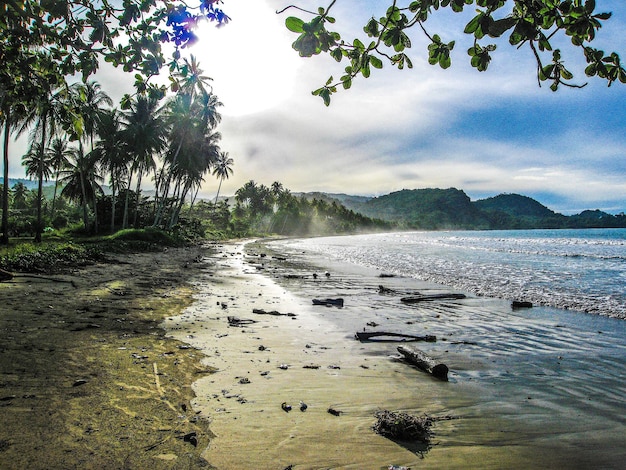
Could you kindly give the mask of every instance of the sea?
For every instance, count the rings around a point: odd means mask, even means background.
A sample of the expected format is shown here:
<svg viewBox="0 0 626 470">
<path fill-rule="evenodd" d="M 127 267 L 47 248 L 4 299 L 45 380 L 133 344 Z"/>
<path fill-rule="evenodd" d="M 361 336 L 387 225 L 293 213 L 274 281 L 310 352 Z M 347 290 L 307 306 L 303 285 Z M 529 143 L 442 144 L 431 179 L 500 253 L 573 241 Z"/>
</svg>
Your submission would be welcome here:
<svg viewBox="0 0 626 470">
<path fill-rule="evenodd" d="M 574 310 L 618 318 L 626 319 L 626 229 L 587 229 L 581 230 L 448 231 L 444 232 L 406 232 L 304 239 L 282 242 L 285 248 L 304 251 L 318 255 L 380 270 L 381 272 L 433 282 L 479 295 L 514 300 L 524 300 L 534 304 Z"/>
<path fill-rule="evenodd" d="M 264 241 L 265 245 L 288 260 L 256 267 L 266 276 L 299 298 L 342 297 L 346 301 L 343 309 L 320 307 L 314 314 L 335 325 L 335 329 L 354 339 L 354 331 L 381 330 L 412 334 L 436 334 L 436 343 L 417 343 L 417 347 L 449 366 L 449 385 L 438 387 L 429 400 L 425 398 L 423 388 L 417 385 L 415 398 L 406 402 L 404 409 L 428 413 L 428 404 L 436 403 L 438 412 L 462 418 L 438 428 L 439 445 L 425 457 L 435 467 L 444 468 L 452 455 L 469 460 L 473 454 L 481 461 L 445 468 L 622 468 L 626 458 L 626 256 L 626 229 L 592 229 L 584 230 L 535 230 L 404 232 Z M 441 293 L 467 293 L 464 299 L 452 299 L 408 305 L 401 302 L 402 295 Z M 394 355 L 395 345 L 364 345 L 360 354 Z M 512 300 L 531 302 L 532 308 L 513 309 Z M 417 379 L 407 376 L 401 378 L 408 383 Z"/>
</svg>

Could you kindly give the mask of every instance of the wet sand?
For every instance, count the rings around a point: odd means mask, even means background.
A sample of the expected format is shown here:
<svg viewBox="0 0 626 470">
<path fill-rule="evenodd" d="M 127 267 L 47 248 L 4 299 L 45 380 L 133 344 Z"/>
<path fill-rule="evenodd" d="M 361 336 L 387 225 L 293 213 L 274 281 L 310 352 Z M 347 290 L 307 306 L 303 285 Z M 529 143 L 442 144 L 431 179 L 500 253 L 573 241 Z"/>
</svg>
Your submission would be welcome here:
<svg viewBox="0 0 626 470">
<path fill-rule="evenodd" d="M 391 464 L 417 468 L 603 468 L 621 468 L 626 458 L 626 424 L 623 409 L 626 345 L 624 324 L 544 309 L 513 313 L 506 302 L 476 297 L 415 307 L 399 306 L 398 296 L 377 293 L 379 283 L 400 292 L 446 292 L 446 288 L 401 278 L 379 279 L 376 273 L 321 260 L 295 259 L 268 250 L 263 244 L 243 243 L 216 245 L 211 253 L 199 248 L 132 255 L 56 277 L 77 284 L 21 280 L 0 286 L 0 468 L 64 469 L 83 468 L 176 469 L 180 468 L 257 469 L 388 468 Z M 442 382 L 393 358 L 397 344 L 355 341 L 354 332 L 374 328 L 438 336 L 437 343 L 410 343 L 450 366 L 450 382 Z M 432 447 L 426 449 L 392 441 L 373 432 L 375 412 L 382 409 L 455 419 L 434 422 Z M 345 297 L 344 308 L 312 306 L 311 298 Z M 227 316 L 255 322 L 229 327 Z M 255 308 L 296 316 L 255 314 Z M 328 413 L 329 407 L 340 412 L 338 416 Z"/>
<path fill-rule="evenodd" d="M 207 356 L 203 363 L 217 371 L 195 383 L 194 409 L 209 420 L 215 437 L 202 456 L 218 469 L 284 469 L 358 468 L 377 469 L 397 465 L 416 468 L 617 468 L 626 456 L 621 409 L 622 369 L 607 371 L 615 376 L 598 382 L 600 389 L 608 383 L 615 397 L 600 397 L 592 384 L 573 398 L 565 375 L 583 366 L 585 353 L 606 339 L 618 340 L 623 331 L 585 339 L 592 345 L 576 352 L 577 332 L 565 330 L 563 343 L 548 337 L 555 328 L 554 319 L 534 321 L 523 314 L 510 313 L 510 304 L 495 299 L 471 298 L 397 310 L 397 299 L 376 293 L 378 283 L 399 291 L 446 292 L 443 287 L 401 278 L 380 280 L 370 271 L 343 267 L 322 259 L 318 266 L 296 263 L 259 245 L 223 245 L 210 275 L 198 278 L 195 302 L 182 316 L 168 319 L 164 325 L 177 339 L 189 342 Z M 410 343 L 450 365 L 450 382 L 442 382 L 393 358 L 396 343 L 360 343 L 354 339 L 354 332 L 372 328 L 370 322 L 413 334 L 437 334 L 437 343 Z M 435 422 L 432 448 L 426 449 L 392 441 L 373 432 L 375 411 L 383 409 L 454 419 Z M 312 306 L 311 298 L 342 297 L 347 301 L 343 308 Z M 241 326 L 229 326 L 228 316 L 255 322 Z M 276 316 L 254 314 L 253 309 L 296 314 Z M 342 412 L 338 417 L 327 412 L 329 407 Z M 280 407 L 284 402 L 292 407 L 288 413 Z M 324 266 L 332 272 L 329 278 L 323 276 Z M 501 332 L 503 316 L 509 323 Z M 301 401 L 308 407 L 300 412 Z"/>
</svg>

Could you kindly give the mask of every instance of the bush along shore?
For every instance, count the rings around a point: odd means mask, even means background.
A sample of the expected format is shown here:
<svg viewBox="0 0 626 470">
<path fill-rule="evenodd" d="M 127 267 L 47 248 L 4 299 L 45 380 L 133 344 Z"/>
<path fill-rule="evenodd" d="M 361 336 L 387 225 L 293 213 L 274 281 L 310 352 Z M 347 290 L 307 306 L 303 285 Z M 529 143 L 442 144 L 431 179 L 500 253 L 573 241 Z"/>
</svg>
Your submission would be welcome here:
<svg viewBox="0 0 626 470">
<path fill-rule="evenodd" d="M 34 250 L 18 249 L 0 257 L 0 267 L 5 273 L 0 288 L 0 403 L 2 410 L 0 432 L 0 458 L 3 468 L 188 468 L 209 467 L 200 455 L 211 437 L 207 421 L 193 411 L 189 402 L 194 396 L 191 385 L 199 376 L 212 372 L 201 364 L 201 354 L 183 343 L 167 337 L 161 323 L 165 317 L 178 314 L 191 303 L 193 290 L 186 282 L 208 266 L 200 262 L 210 246 L 165 247 L 159 243 L 118 241 L 94 245 L 67 244 Z"/>
</svg>

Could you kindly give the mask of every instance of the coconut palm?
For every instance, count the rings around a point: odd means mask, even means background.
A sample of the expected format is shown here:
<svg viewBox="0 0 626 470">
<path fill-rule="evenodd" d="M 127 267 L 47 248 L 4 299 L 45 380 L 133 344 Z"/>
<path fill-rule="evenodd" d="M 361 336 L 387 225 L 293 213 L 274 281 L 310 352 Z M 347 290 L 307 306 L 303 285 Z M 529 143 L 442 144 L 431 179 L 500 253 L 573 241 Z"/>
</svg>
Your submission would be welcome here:
<svg viewBox="0 0 626 470">
<path fill-rule="evenodd" d="M 42 211 L 44 168 L 44 153 L 48 143 L 56 133 L 63 114 L 63 104 L 60 98 L 63 96 L 63 90 L 54 90 L 48 83 L 44 83 L 40 87 L 37 97 L 33 99 L 33 105 L 28 113 L 25 117 L 18 131 L 18 135 L 24 132 L 35 123 L 30 135 L 31 148 L 35 148 L 34 143 L 39 143 L 36 147 L 41 154 L 38 158 L 39 164 L 37 171 L 38 184 L 37 199 L 37 225 L 36 225 L 34 242 L 41 243 L 42 221 Z"/>
<path fill-rule="evenodd" d="M 36 179 L 38 182 L 38 216 L 40 216 L 41 204 L 42 197 L 41 192 L 43 181 L 51 178 L 54 172 L 53 169 L 53 163 L 50 159 L 47 152 L 41 149 L 41 144 L 37 142 L 31 144 L 28 153 L 22 157 L 22 164 L 25 168 L 26 176 L 32 179 Z M 42 241 L 40 238 L 37 240 L 37 234 L 35 241 Z M 38 218 L 38 223 L 41 224 L 41 219 Z"/>
<path fill-rule="evenodd" d="M 94 159 L 85 154 L 81 143 L 79 141 L 79 147 L 72 150 L 72 159 L 66 169 L 61 171 L 60 181 L 65 185 L 61 194 L 69 199 L 77 202 L 83 206 L 83 219 L 85 230 L 89 230 L 89 225 L 88 212 L 90 199 L 98 193 L 102 193 L 102 190 L 98 183 L 102 182 L 102 177 L 96 173 L 96 167 Z"/>
<path fill-rule="evenodd" d="M 162 115 L 158 100 L 139 95 L 135 100 L 131 101 L 129 110 L 124 113 L 124 125 L 123 136 L 129 153 L 133 158 L 133 162 L 129 176 L 129 188 L 133 174 L 137 173 L 136 201 L 135 208 L 139 207 L 141 184 L 143 175 L 156 169 L 155 156 L 161 153 L 166 144 L 167 125 Z M 127 216 L 128 198 L 126 198 L 124 217 L 124 227 L 127 227 Z M 133 225 L 137 226 L 137 209 Z"/>
<path fill-rule="evenodd" d="M 213 176 L 219 177 L 219 182 L 218 189 L 216 195 L 215 201 L 215 205 L 217 205 L 219 195 L 222 183 L 224 179 L 228 179 L 233 173 L 232 164 L 233 166 L 234 162 L 232 158 L 230 158 L 228 152 L 220 152 L 219 156 L 215 165 L 212 172 Z"/>
<path fill-rule="evenodd" d="M 113 103 L 111 99 L 105 92 L 101 90 L 101 86 L 95 81 L 91 81 L 86 83 L 78 83 L 72 86 L 73 98 L 75 110 L 82 122 L 83 130 L 81 138 L 90 143 L 90 150 L 94 151 L 94 139 L 96 132 L 97 123 L 105 106 L 112 106 Z M 97 202 L 97 194 L 93 193 L 94 215 L 94 224 L 95 232 L 98 233 Z"/>
<path fill-rule="evenodd" d="M 47 150 L 47 157 L 50 161 L 52 166 L 55 179 L 55 183 L 50 217 L 54 219 L 54 215 L 59 179 L 59 172 L 69 163 L 69 159 L 71 154 L 71 150 L 68 146 L 67 140 L 56 136 L 52 141 L 50 146 Z"/>
<path fill-rule="evenodd" d="M 186 57 L 183 64 L 173 76 L 178 81 L 180 93 L 189 95 L 193 98 L 199 93 L 212 94 L 212 87 L 207 83 L 213 79 L 202 74 L 205 72 L 200 67 L 200 65 L 193 53 L 188 60 Z"/>
<path fill-rule="evenodd" d="M 127 172 L 127 156 L 126 141 L 122 138 L 121 119 L 121 114 L 115 109 L 101 111 L 99 117 L 95 131 L 100 137 L 91 154 L 91 158 L 99 163 L 102 168 L 107 170 L 112 191 L 112 210 L 110 231 L 113 232 L 115 228 L 116 196 L 122 188 Z"/>
</svg>

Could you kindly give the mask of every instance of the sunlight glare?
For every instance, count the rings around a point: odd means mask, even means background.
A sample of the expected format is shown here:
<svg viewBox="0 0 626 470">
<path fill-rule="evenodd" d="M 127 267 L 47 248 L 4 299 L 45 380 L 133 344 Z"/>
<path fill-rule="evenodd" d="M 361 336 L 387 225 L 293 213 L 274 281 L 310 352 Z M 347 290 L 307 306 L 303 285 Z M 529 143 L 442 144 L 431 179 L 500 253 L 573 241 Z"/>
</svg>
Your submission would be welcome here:
<svg viewBox="0 0 626 470">
<path fill-rule="evenodd" d="M 297 53 L 291 48 L 291 44 L 295 39 L 295 35 L 286 30 L 284 23 L 285 16 L 276 14 L 275 9 L 263 0 L 238 0 L 224 3 L 224 11 L 232 18 L 228 24 L 218 28 L 212 25 L 205 24 L 198 32 L 199 41 L 188 51 L 196 56 L 205 75 L 211 77 L 214 92 L 224 105 L 221 109 L 221 114 L 237 116 L 256 113 L 271 108 L 288 99 L 292 93 L 300 61 Z"/>
</svg>

